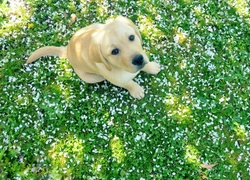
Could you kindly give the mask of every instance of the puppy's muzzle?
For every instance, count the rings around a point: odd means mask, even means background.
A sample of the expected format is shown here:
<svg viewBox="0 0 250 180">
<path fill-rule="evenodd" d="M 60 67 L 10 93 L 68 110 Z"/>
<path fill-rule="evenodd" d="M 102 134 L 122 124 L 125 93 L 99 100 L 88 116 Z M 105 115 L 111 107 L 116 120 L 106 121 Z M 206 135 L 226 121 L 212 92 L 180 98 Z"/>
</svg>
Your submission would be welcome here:
<svg viewBox="0 0 250 180">
<path fill-rule="evenodd" d="M 146 63 L 145 64 L 144 57 L 140 54 L 137 55 L 133 58 L 132 63 L 133 65 L 137 66 L 138 70 L 143 68 L 144 67 Z"/>
</svg>

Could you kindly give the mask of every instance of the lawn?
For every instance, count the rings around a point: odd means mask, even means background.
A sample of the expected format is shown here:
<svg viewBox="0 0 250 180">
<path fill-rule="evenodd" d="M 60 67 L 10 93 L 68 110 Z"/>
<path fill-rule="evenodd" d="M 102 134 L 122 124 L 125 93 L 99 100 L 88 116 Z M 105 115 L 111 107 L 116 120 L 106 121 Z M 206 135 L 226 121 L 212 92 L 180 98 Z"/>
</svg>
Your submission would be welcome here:
<svg viewBox="0 0 250 180">
<path fill-rule="evenodd" d="M 250 26 L 249 2 L 245 0 L 201 0 L 197 1 L 185 0 L 140 0 L 136 1 L 86 0 L 67 1 L 61 0 L 2 0 L 0 6 L 0 147 L 0 179 L 127 179 L 131 180 L 166 179 L 249 179 L 250 173 Z M 97 22 L 104 23 L 108 18 L 123 15 L 131 19 L 138 26 L 143 38 L 143 45 L 151 60 L 161 64 L 161 72 L 154 76 L 141 72 L 134 80 L 145 88 L 145 97 L 141 100 L 133 99 L 126 90 L 115 86 L 106 81 L 98 84 L 88 84 L 80 80 L 71 67 L 67 60 L 54 57 L 45 57 L 32 64 L 24 64 L 28 57 L 37 48 L 48 45 L 65 46 L 75 32 L 81 28 Z"/>
</svg>

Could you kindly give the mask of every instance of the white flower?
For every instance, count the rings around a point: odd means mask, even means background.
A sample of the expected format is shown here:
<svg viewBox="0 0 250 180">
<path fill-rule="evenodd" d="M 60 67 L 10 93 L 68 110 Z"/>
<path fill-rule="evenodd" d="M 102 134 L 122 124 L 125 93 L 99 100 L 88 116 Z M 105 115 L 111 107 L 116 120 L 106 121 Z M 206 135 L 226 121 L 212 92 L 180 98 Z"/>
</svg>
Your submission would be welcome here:
<svg viewBox="0 0 250 180">
<path fill-rule="evenodd" d="M 146 138 L 146 134 L 141 132 L 135 137 L 135 140 L 136 142 L 141 140 L 145 140 Z"/>
<path fill-rule="evenodd" d="M 15 77 L 10 76 L 9 78 L 9 82 L 16 82 L 17 78 Z"/>
<path fill-rule="evenodd" d="M 180 37 L 177 33 L 174 37 L 174 41 L 177 45 L 178 44 Z"/>
</svg>

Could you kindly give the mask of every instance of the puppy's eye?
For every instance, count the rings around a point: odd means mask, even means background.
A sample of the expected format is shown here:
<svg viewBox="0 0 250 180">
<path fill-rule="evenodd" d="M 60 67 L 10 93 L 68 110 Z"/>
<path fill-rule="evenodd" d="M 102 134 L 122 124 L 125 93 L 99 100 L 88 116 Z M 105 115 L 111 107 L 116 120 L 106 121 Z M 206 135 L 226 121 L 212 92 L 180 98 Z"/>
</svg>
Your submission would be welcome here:
<svg viewBox="0 0 250 180">
<path fill-rule="evenodd" d="M 130 35 L 129 38 L 130 41 L 134 41 L 135 38 L 134 35 Z"/>
<path fill-rule="evenodd" d="M 113 49 L 111 53 L 113 54 L 111 55 L 115 55 L 119 54 L 119 49 L 115 48 L 116 49 Z"/>
</svg>

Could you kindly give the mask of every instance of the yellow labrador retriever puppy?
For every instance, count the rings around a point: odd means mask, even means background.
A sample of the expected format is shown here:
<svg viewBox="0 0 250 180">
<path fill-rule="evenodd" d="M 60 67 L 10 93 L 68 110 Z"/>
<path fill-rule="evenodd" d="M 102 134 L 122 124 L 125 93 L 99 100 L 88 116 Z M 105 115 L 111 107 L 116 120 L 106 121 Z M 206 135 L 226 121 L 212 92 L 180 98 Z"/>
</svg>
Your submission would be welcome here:
<svg viewBox="0 0 250 180">
<path fill-rule="evenodd" d="M 140 99 L 144 97 L 144 89 L 132 80 L 141 70 L 151 74 L 157 74 L 160 70 L 160 65 L 154 62 L 150 62 L 146 54 L 142 48 L 142 39 L 138 30 L 132 21 L 119 15 L 116 19 L 106 24 L 94 24 L 77 31 L 69 42 L 67 47 L 61 47 L 49 46 L 43 47 L 37 50 L 31 55 L 27 61 L 28 64 L 43 56 L 57 56 L 68 59 L 74 70 L 82 80 L 88 83 L 95 83 L 100 82 L 106 79 L 115 85 L 126 89 L 130 92 L 131 96 L 135 98 Z"/>
</svg>

